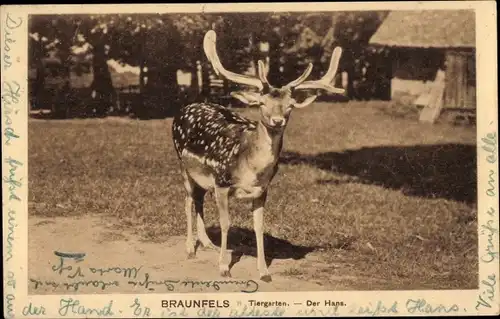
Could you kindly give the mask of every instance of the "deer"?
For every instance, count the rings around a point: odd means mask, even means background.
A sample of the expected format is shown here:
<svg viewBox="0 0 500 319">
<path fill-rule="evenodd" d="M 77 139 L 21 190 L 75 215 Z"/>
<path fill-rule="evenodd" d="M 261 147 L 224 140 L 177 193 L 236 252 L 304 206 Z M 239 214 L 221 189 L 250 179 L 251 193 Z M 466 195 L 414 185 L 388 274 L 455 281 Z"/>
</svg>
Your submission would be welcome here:
<svg viewBox="0 0 500 319">
<path fill-rule="evenodd" d="M 257 267 L 261 281 L 266 282 L 272 281 L 265 259 L 263 231 L 264 211 L 270 183 L 277 173 L 280 154 L 282 149 L 284 132 L 289 120 L 292 110 L 306 107 L 315 101 L 318 95 L 314 94 L 299 102 L 293 97 L 296 92 L 306 90 L 323 90 L 330 93 L 343 94 L 345 90 L 332 86 L 342 52 L 341 47 L 336 47 L 332 54 L 328 70 L 321 79 L 306 81 L 313 67 L 311 62 L 300 77 L 281 87 L 273 87 L 267 79 L 267 68 L 262 60 L 258 60 L 258 77 L 234 73 L 224 68 L 217 54 L 215 31 L 211 30 L 205 34 L 203 42 L 204 53 L 217 75 L 235 83 L 258 89 L 258 92 L 245 91 L 233 92 L 232 96 L 249 105 L 259 105 L 260 113 L 258 121 L 250 120 L 222 105 L 210 103 L 193 103 L 181 107 L 172 122 L 172 132 L 174 147 L 180 162 L 181 173 L 186 194 L 184 204 L 187 223 L 186 251 L 188 259 L 195 257 L 195 243 L 193 239 L 193 205 L 196 218 L 197 243 L 205 248 L 219 250 L 219 272 L 222 277 L 231 277 L 229 266 L 231 261 L 231 255 L 227 248 L 228 231 L 230 227 L 229 198 L 251 200 L 251 206 L 257 250 Z M 208 191 L 213 192 L 219 216 L 221 235 L 220 248 L 215 247 L 207 234 L 204 221 L 204 197 Z"/>
</svg>

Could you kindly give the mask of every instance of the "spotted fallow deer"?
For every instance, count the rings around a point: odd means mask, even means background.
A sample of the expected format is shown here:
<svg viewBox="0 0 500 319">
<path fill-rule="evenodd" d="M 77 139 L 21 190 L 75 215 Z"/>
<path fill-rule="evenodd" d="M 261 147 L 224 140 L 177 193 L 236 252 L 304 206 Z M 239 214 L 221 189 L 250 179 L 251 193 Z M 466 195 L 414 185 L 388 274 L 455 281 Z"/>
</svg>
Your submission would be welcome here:
<svg viewBox="0 0 500 319">
<path fill-rule="evenodd" d="M 317 95 L 312 95 L 300 103 L 292 97 L 297 90 L 320 89 L 333 93 L 342 94 L 344 90 L 332 86 L 341 53 L 341 48 L 334 49 L 328 71 L 320 80 L 306 81 L 312 70 L 311 63 L 302 75 L 295 80 L 280 88 L 272 87 L 266 77 L 266 67 L 262 61 L 258 62 L 258 78 L 234 73 L 225 69 L 219 59 L 216 49 L 216 35 L 214 31 L 207 31 L 203 44 L 205 53 L 216 73 L 236 83 L 259 88 L 259 94 L 244 94 L 236 93 L 232 95 L 247 104 L 260 104 L 260 120 L 251 121 L 220 105 L 207 103 L 195 103 L 182 107 L 173 120 L 173 140 L 181 165 L 181 170 L 187 194 L 185 198 L 185 210 L 187 221 L 187 238 L 186 243 L 188 258 L 195 257 L 195 244 L 193 239 L 192 210 L 194 204 L 197 223 L 198 240 L 205 247 L 216 248 L 207 235 L 204 223 L 203 206 L 205 192 L 213 190 L 220 219 L 221 237 L 219 268 L 222 276 L 230 277 L 229 266 L 232 256 L 227 250 L 227 239 L 230 222 L 228 203 L 230 197 L 251 199 L 257 247 L 257 265 L 261 280 L 267 282 L 272 281 L 265 261 L 263 235 L 263 217 L 268 187 L 277 171 L 279 156 L 282 148 L 284 131 L 293 108 L 302 108 L 310 104 L 316 99 Z"/>
</svg>

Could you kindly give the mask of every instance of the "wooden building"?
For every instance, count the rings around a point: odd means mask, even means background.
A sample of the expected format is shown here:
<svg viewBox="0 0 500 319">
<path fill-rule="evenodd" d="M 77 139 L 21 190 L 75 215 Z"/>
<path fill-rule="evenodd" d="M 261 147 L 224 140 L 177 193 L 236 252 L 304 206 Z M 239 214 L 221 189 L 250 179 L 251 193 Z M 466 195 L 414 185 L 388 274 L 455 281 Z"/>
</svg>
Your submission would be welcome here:
<svg viewBox="0 0 500 319">
<path fill-rule="evenodd" d="M 411 103 L 427 107 L 431 105 L 434 109 L 431 123 L 439 116 L 441 109 L 454 109 L 475 110 L 476 106 L 475 22 L 475 14 L 473 10 L 422 10 L 420 11 L 394 11 L 390 13 L 370 40 L 370 45 L 387 47 L 391 51 L 386 62 L 390 66 L 391 98 L 403 95 L 409 96 Z"/>
</svg>

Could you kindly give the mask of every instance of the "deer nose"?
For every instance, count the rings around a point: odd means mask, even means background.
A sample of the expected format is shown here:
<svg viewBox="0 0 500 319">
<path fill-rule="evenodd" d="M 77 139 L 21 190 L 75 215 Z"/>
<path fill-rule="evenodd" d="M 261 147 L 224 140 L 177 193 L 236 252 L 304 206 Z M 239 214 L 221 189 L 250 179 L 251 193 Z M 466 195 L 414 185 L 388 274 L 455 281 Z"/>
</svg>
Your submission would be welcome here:
<svg viewBox="0 0 500 319">
<path fill-rule="evenodd" d="M 284 124 L 284 119 L 282 118 L 271 118 L 271 124 L 275 126 L 283 126 Z"/>
</svg>

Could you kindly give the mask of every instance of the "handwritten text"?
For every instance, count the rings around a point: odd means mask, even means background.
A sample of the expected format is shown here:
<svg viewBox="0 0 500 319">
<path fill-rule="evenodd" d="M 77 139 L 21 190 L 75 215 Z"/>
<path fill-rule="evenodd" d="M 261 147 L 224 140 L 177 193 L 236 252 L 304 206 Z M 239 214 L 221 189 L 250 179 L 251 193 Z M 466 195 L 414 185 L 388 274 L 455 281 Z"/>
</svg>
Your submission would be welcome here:
<svg viewBox="0 0 500 319">
<path fill-rule="evenodd" d="M 4 48 L 2 54 L 3 55 L 4 69 L 7 69 L 12 66 L 13 63 L 10 54 L 11 49 L 11 45 L 16 42 L 14 35 L 14 30 L 20 27 L 23 22 L 22 18 L 18 17 L 13 17 L 8 12 L 5 20 L 4 37 Z"/>
</svg>

